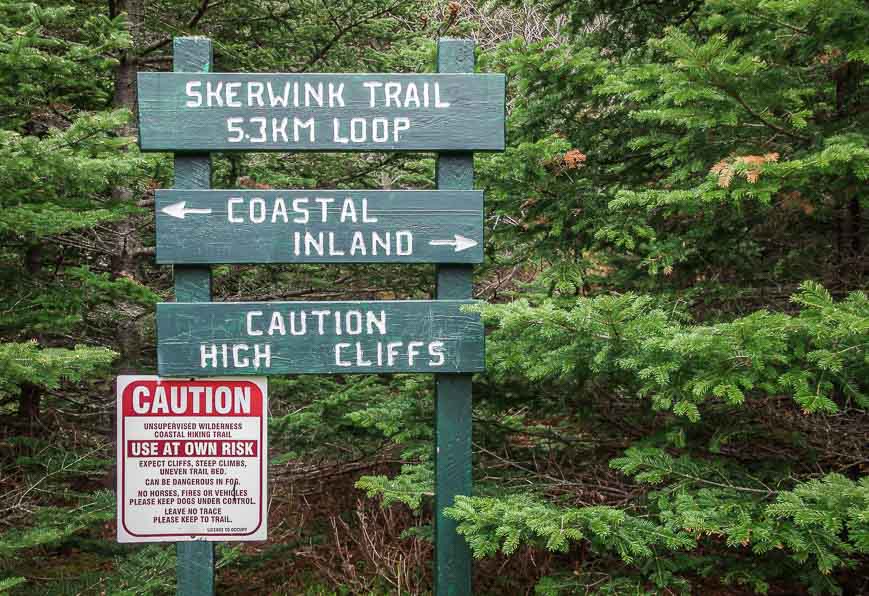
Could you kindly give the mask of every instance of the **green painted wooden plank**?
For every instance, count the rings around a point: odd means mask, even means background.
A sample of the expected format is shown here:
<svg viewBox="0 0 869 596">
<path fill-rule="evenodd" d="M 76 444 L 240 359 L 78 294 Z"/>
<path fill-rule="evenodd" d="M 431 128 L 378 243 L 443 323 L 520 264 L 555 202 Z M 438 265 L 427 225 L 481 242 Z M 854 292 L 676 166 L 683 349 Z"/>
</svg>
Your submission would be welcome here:
<svg viewBox="0 0 869 596">
<path fill-rule="evenodd" d="M 483 327 L 478 314 L 462 312 L 461 308 L 474 301 L 410 301 L 163 303 L 157 304 L 158 369 L 161 376 L 263 375 L 321 373 L 475 372 L 483 369 Z"/>
<path fill-rule="evenodd" d="M 214 544 L 210 542 L 178 542 L 176 546 L 176 583 L 178 596 L 211 596 L 215 592 L 214 571 L 215 565 Z M 174 38 L 173 49 L 173 68 L 177 71 L 204 72 L 209 71 L 213 62 L 211 40 L 202 37 Z M 207 301 L 211 299 L 211 275 L 209 267 L 176 267 L 174 271 L 176 300 L 186 300 Z M 186 189 L 206 189 L 210 187 L 211 169 L 210 155 L 176 156 L 174 161 L 175 187 Z"/>
<path fill-rule="evenodd" d="M 197 74 L 144 72 L 138 75 L 139 138 L 142 151 L 409 151 L 504 150 L 505 78 L 503 74 L 276 74 L 230 73 Z"/>
<path fill-rule="evenodd" d="M 444 509 L 452 505 L 457 495 L 470 495 L 472 488 L 472 393 L 471 374 L 436 374 L 435 430 L 435 593 L 439 596 L 469 596 L 472 592 L 471 554 L 465 539 L 456 532 L 456 522 L 444 516 Z M 453 190 L 474 188 L 473 153 L 442 153 L 437 158 L 437 188 Z M 440 265 L 437 269 L 437 299 L 461 299 L 472 297 L 473 271 L 471 266 L 453 265 Z M 438 45 L 438 72 L 474 72 L 474 45 L 472 40 L 440 39 Z"/>
<path fill-rule="evenodd" d="M 209 596 L 214 594 L 214 543 L 204 541 L 176 542 L 176 592 L 178 596 Z"/>
<path fill-rule="evenodd" d="M 218 263 L 480 263 L 483 257 L 483 199 L 481 191 L 346 191 L 164 190 L 156 191 L 156 262 L 167 264 Z"/>
</svg>

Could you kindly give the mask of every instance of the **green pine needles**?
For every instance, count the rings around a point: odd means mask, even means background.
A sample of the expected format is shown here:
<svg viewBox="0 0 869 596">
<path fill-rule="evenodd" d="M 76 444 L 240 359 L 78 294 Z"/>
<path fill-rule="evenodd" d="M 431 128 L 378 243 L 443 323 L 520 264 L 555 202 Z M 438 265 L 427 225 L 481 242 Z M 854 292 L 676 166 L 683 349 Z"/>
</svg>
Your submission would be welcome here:
<svg viewBox="0 0 869 596">
<path fill-rule="evenodd" d="M 808 281 L 791 300 L 802 309 L 795 315 L 761 311 L 727 322 L 699 325 L 686 323 L 685 314 L 655 303 L 650 297 L 633 295 L 580 298 L 570 307 L 559 307 L 552 301 L 535 306 L 524 300 L 505 305 L 485 305 L 478 308 L 488 323 L 497 326 L 490 337 L 489 358 L 495 375 L 520 374 L 532 380 L 597 379 L 604 377 L 620 391 L 649 399 L 655 410 L 670 410 L 695 422 L 701 419 L 700 405 L 709 399 L 737 406 L 744 404 L 747 395 L 761 397 L 789 393 L 806 413 L 836 413 L 846 406 L 869 407 L 865 350 L 869 342 L 869 300 L 864 292 L 854 292 L 842 301 L 834 301 L 825 289 Z"/>
</svg>

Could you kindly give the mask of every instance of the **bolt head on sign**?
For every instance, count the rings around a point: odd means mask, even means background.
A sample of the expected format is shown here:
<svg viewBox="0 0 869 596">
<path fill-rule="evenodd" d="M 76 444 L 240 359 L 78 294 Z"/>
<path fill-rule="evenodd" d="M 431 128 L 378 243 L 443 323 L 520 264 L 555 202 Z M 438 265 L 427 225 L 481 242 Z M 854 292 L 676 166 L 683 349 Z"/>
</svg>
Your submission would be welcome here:
<svg viewBox="0 0 869 596">
<path fill-rule="evenodd" d="M 263 377 L 243 377 L 200 379 L 172 379 L 153 376 L 122 375 L 117 378 L 117 514 L 118 542 L 223 541 L 264 541 L 267 536 L 267 383 Z"/>
</svg>

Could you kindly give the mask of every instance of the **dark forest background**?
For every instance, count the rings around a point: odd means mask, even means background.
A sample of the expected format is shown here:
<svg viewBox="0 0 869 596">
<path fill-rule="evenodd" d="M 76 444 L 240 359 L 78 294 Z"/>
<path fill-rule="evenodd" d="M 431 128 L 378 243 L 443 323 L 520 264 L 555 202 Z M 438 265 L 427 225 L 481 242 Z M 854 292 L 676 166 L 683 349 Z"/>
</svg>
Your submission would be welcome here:
<svg viewBox="0 0 869 596">
<path fill-rule="evenodd" d="M 434 70 L 436 39 L 442 36 L 474 38 L 479 69 L 508 75 L 508 150 L 476 158 L 477 187 L 486 192 L 486 264 L 476 269 L 475 290 L 488 330 L 488 372 L 474 378 L 475 497 L 461 499 L 451 511 L 475 553 L 475 589 L 477 594 L 868 594 L 869 588 L 869 323 L 867 232 L 869 160 L 869 8 L 863 0 L 504 0 L 97 0 L 27 2 L 0 0 L 0 592 L 19 594 L 162 594 L 174 591 L 173 546 L 120 546 L 114 542 L 114 375 L 155 370 L 154 303 L 172 300 L 172 270 L 154 265 L 153 190 L 172 186 L 171 154 L 140 154 L 135 143 L 135 75 L 142 70 L 169 70 L 173 35 L 205 35 L 213 39 L 217 72 L 425 72 Z M 424 594 L 431 590 L 432 378 L 424 376 L 303 376 L 271 379 L 270 539 L 265 543 L 218 547 L 219 594 Z M 432 154 L 284 154 L 214 154 L 214 188 L 433 188 Z M 435 270 L 428 266 L 214 266 L 215 300 L 432 298 Z"/>
</svg>

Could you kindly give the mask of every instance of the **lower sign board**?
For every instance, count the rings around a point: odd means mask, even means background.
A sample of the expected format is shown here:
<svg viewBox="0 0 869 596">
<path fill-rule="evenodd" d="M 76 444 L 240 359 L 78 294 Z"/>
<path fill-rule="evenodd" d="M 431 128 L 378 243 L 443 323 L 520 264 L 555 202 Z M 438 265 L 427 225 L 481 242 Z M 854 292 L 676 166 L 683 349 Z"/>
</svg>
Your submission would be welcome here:
<svg viewBox="0 0 869 596">
<path fill-rule="evenodd" d="M 398 373 L 402 372 L 441 373 L 477 372 L 484 370 L 484 347 L 483 326 L 478 314 L 463 311 L 463 307 L 474 304 L 472 300 L 332 302 L 170 303 L 157 304 L 158 368 L 161 375 L 172 376 L 239 374 L 361 373 Z"/>
<path fill-rule="evenodd" d="M 117 459 L 118 463 L 117 512 L 118 542 L 213 541 L 265 541 L 267 532 L 267 386 L 265 378 L 162 379 L 155 376 L 124 375 L 117 379 Z"/>
<path fill-rule="evenodd" d="M 470 190 L 384 191 L 336 191 L 158 190 L 156 194 L 156 257 L 159 264 L 253 263 L 480 263 L 483 259 L 483 192 Z"/>
</svg>

